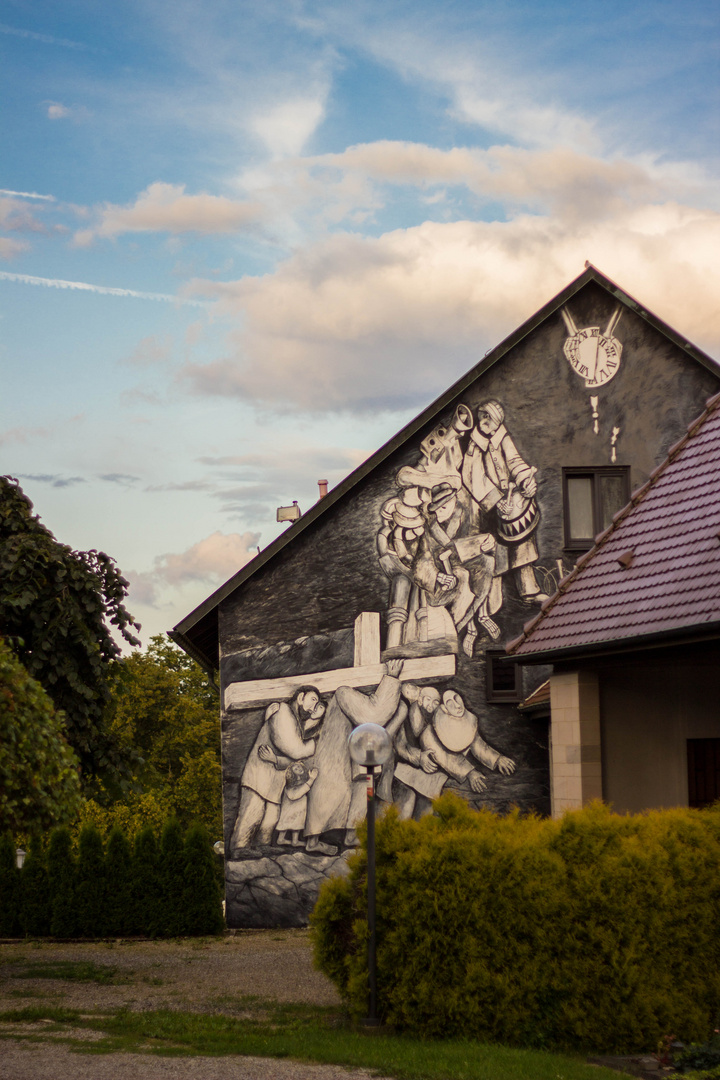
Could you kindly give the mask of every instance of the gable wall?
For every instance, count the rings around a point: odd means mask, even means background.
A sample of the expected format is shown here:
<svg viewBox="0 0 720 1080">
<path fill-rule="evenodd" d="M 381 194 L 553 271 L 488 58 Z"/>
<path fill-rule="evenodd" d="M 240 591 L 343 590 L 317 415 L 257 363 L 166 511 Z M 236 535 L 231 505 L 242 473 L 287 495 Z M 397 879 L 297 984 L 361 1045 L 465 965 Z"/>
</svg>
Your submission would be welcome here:
<svg viewBox="0 0 720 1080">
<path fill-rule="evenodd" d="M 503 404 L 506 428 L 525 464 L 537 467 L 537 500 L 542 518 L 534 535 L 539 555 L 532 565 L 541 590 L 552 593 L 558 580 L 557 558 L 570 570 L 576 556 L 563 552 L 561 467 L 611 465 L 613 428 L 619 429 L 615 447 L 617 465 L 631 465 L 631 489 L 638 487 L 702 408 L 706 397 L 717 390 L 717 380 L 631 311 L 625 308 L 614 335 L 623 346 L 619 372 L 602 387 L 588 390 L 562 351 L 569 331 L 557 312 L 484 373 L 458 400 L 475 412 L 479 403 L 491 397 Z M 383 523 L 381 508 L 402 492 L 395 479 L 402 466 L 417 466 L 422 459 L 420 443 L 440 419 L 449 425 L 456 403 L 377 468 L 267 565 L 261 568 L 219 606 L 222 689 L 239 681 L 306 674 L 349 666 L 352 642 L 347 638 L 359 612 L 378 612 L 383 626 L 383 647 L 390 586 L 378 560 L 376 536 Z M 240 851 L 232 844 L 243 777 L 265 718 L 265 705 L 223 715 L 223 740 L 229 925 L 262 925 L 303 922 L 324 873 L 337 872 L 343 849 L 342 830 L 324 837 L 338 848 L 337 858 L 293 852 L 256 840 Z M 479 794 L 451 779 L 446 783 L 477 804 L 503 811 L 513 804 L 549 813 L 549 785 L 546 723 L 521 716 L 515 705 L 486 702 L 484 648 L 493 643 L 481 627 L 471 659 L 456 640 L 455 675 L 433 680 L 439 692 L 457 690 L 487 744 L 516 763 L 513 775 L 503 775 L 469 756 L 487 785 Z M 491 616 L 501 630 L 501 641 L 511 640 L 538 609 L 521 600 L 512 570 L 501 578 L 502 606 Z M 616 301 L 596 283 L 590 283 L 567 304 L 578 328 L 607 325 Z M 525 669 L 525 694 L 548 675 L 543 669 Z M 477 528 L 493 534 L 498 520 L 493 512 L 481 515 Z M 590 395 L 598 396 L 598 434 L 594 433 Z M 330 711 L 317 742 L 329 740 Z M 466 433 L 459 444 L 464 452 L 469 437 Z M 467 521 L 460 531 L 473 532 Z"/>
</svg>

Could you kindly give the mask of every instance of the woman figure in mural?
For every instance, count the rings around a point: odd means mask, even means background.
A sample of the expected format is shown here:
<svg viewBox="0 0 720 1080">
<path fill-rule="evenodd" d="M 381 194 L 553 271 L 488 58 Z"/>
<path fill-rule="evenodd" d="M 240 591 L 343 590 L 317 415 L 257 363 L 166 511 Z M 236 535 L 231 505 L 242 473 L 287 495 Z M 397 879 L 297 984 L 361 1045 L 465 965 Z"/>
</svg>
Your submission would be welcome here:
<svg viewBox="0 0 720 1080">
<path fill-rule="evenodd" d="M 392 738 L 407 716 L 407 705 L 401 699 L 401 685 L 399 679 L 403 665 L 403 660 L 390 660 L 387 664 L 387 672 L 371 694 L 346 686 L 339 687 L 331 698 L 317 742 L 313 764 L 318 770 L 317 780 L 309 790 L 305 829 L 307 851 L 327 855 L 337 854 L 337 847 L 321 839 L 322 834 L 335 830 L 342 830 L 344 846 L 357 846 L 356 826 L 366 815 L 366 770 L 350 761 L 348 738 L 353 728 L 361 723 L 372 722 L 384 726 Z M 391 793 L 393 773 L 391 765 L 384 767 L 378 786 L 378 796 L 388 802 L 392 801 Z"/>
<path fill-rule="evenodd" d="M 536 469 L 529 466 L 520 455 L 504 424 L 504 409 L 495 399 L 482 403 L 477 410 L 477 425 L 473 428 L 463 459 L 461 472 L 463 485 L 473 498 L 475 525 L 479 532 L 480 510 L 488 514 L 495 511 L 495 572 L 498 582 L 495 597 L 491 598 L 490 611 L 498 610 L 501 602 L 499 592 L 501 576 L 513 570 L 520 597 L 527 603 L 542 603 L 549 597 L 539 589 L 533 566 L 539 557 L 535 535 L 540 516 L 536 500 L 537 486 L 535 478 Z"/>
<path fill-rule="evenodd" d="M 270 845 L 276 827 L 286 780 L 285 769 L 293 761 L 300 761 L 312 757 L 316 748 L 315 738 L 308 738 L 324 715 L 325 707 L 315 686 L 306 686 L 298 689 L 289 702 L 273 702 L 266 709 L 263 723 L 248 757 L 242 774 L 240 803 L 230 843 L 231 851 L 258 845 Z M 279 768 L 275 767 L 282 758 L 286 763 Z"/>
<path fill-rule="evenodd" d="M 429 812 L 433 799 L 438 797 L 449 778 L 468 783 L 474 793 L 483 792 L 487 786 L 482 774 L 467 758 L 468 753 L 486 767 L 507 776 L 515 772 L 515 762 L 491 747 L 480 735 L 476 716 L 467 710 L 460 694 L 453 690 L 446 690 L 441 701 L 437 691 L 432 695 L 427 690 L 406 685 L 404 693 L 417 694 L 415 711 L 411 704 L 411 713 L 397 740 L 398 763 L 395 768 L 395 777 L 400 783 L 400 792 L 396 800 L 401 818 L 419 817 Z"/>
</svg>

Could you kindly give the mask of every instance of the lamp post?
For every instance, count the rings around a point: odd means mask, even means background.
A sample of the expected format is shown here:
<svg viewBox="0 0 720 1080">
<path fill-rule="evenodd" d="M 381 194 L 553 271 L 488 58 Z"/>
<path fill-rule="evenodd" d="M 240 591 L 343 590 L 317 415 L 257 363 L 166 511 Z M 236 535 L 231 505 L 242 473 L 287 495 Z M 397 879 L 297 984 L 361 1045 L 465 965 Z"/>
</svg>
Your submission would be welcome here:
<svg viewBox="0 0 720 1080">
<path fill-rule="evenodd" d="M 384 727 L 373 723 L 364 723 L 355 728 L 349 736 L 349 750 L 352 760 L 366 769 L 367 777 L 367 843 L 368 943 L 369 1004 L 367 1024 L 373 1026 L 379 1023 L 377 1013 L 376 909 L 375 902 L 376 885 L 375 868 L 375 776 L 390 759 L 392 752 L 392 740 Z"/>
</svg>

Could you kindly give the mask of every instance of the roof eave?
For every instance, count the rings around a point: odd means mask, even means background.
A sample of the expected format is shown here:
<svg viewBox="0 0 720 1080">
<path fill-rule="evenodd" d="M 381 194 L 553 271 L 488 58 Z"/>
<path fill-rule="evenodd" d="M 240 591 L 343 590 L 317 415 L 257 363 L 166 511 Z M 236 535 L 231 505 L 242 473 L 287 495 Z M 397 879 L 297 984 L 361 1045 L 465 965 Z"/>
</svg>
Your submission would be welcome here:
<svg viewBox="0 0 720 1080">
<path fill-rule="evenodd" d="M 643 650 L 665 647 L 674 643 L 685 645 L 720 638 L 720 619 L 712 622 L 673 628 L 657 632 L 637 635 L 623 639 L 615 639 L 602 642 L 595 642 L 561 648 L 539 650 L 529 653 L 508 655 L 504 659 L 510 662 L 529 665 L 553 663 L 622 654 Z"/>
</svg>

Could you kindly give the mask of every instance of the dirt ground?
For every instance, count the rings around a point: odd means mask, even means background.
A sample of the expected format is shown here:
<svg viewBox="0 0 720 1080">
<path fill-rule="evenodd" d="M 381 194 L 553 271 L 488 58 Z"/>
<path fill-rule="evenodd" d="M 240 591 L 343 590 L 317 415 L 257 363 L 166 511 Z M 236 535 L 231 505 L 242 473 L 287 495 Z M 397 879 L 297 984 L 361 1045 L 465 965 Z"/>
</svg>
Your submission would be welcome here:
<svg viewBox="0 0 720 1080">
<path fill-rule="evenodd" d="M 243 995 L 255 995 L 280 1001 L 332 1005 L 340 1001 L 332 984 L 312 967 L 309 932 L 301 930 L 280 931 L 246 931 L 218 939 L 150 942 L 48 943 L 0 943 L 0 1011 L 45 1005 L 92 1011 L 175 1009 L 241 1015 Z M 168 1058 L 130 1053 L 85 1057 L 51 1041 L 31 1042 L 11 1039 L 0 1040 L 0 1077 L 4 1080 L 126 1080 L 237 1080 L 369 1080 L 367 1071 L 273 1059 L 236 1056 L 219 1057 Z M 60 962 L 86 962 L 115 969 L 113 985 L 41 978 L 18 978 L 26 965 Z M 2 1024 L 3 1033 L 12 1033 L 12 1025 Z M 96 1037 L 86 1030 L 84 1037 Z"/>
</svg>

